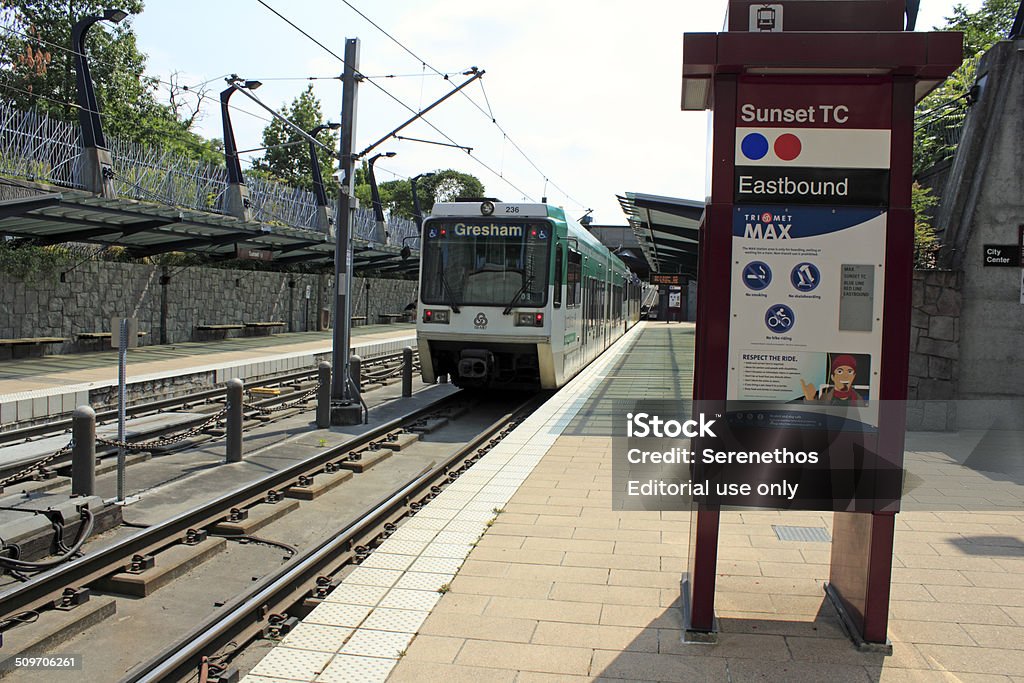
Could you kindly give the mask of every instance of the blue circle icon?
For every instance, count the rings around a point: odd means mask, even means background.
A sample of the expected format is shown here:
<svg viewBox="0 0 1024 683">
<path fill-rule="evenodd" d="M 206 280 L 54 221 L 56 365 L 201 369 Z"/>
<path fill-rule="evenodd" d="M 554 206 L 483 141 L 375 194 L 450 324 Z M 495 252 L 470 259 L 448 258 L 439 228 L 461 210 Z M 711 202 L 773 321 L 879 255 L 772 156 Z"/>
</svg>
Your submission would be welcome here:
<svg viewBox="0 0 1024 683">
<path fill-rule="evenodd" d="M 772 279 L 772 272 L 769 266 L 763 262 L 758 261 L 754 261 L 749 263 L 743 268 L 742 277 L 743 282 L 746 287 L 754 291 L 760 291 L 768 287 Z"/>
<path fill-rule="evenodd" d="M 815 289 L 821 283 L 821 277 L 819 269 L 813 264 L 808 262 L 804 262 L 796 265 L 791 272 L 791 283 L 796 290 L 803 292 L 809 292 Z"/>
<path fill-rule="evenodd" d="M 741 150 L 744 156 L 752 160 L 759 160 L 766 156 L 769 149 L 769 143 L 766 137 L 759 133 L 750 133 L 744 137 L 741 143 Z"/>
<path fill-rule="evenodd" d="M 775 304 L 766 311 L 765 318 L 766 325 L 770 331 L 776 334 L 782 334 L 788 332 L 795 325 L 795 316 L 793 310 L 789 307 L 783 304 Z"/>
</svg>

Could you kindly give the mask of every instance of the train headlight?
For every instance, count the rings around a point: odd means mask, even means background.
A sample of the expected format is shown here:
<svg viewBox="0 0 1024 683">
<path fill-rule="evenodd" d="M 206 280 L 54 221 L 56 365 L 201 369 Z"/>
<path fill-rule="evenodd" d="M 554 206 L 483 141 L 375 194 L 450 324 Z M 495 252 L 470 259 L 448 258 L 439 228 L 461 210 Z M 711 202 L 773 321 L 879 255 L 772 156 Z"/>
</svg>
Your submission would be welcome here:
<svg viewBox="0 0 1024 683">
<path fill-rule="evenodd" d="M 423 323 L 431 323 L 448 324 L 450 320 L 450 311 L 446 310 L 439 310 L 425 309 L 423 316 Z"/>
<path fill-rule="evenodd" d="M 515 322 L 515 326 L 542 327 L 544 323 L 544 314 L 540 312 L 520 312 L 516 314 Z"/>
<path fill-rule="evenodd" d="M 485 216 L 489 216 L 493 214 L 495 210 L 495 206 L 493 202 L 488 200 L 483 202 L 480 207 L 481 214 Z"/>
</svg>

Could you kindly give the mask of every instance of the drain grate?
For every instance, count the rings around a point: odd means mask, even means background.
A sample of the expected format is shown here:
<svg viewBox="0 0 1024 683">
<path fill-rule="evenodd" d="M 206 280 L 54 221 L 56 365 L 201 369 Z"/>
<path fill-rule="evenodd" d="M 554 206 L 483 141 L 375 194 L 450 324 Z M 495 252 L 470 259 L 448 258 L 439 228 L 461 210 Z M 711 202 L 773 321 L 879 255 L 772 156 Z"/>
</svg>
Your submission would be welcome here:
<svg viewBox="0 0 1024 683">
<path fill-rule="evenodd" d="M 784 541 L 829 542 L 832 540 L 827 530 L 822 527 L 805 527 L 776 525 L 772 525 L 773 529 L 780 540 Z"/>
</svg>

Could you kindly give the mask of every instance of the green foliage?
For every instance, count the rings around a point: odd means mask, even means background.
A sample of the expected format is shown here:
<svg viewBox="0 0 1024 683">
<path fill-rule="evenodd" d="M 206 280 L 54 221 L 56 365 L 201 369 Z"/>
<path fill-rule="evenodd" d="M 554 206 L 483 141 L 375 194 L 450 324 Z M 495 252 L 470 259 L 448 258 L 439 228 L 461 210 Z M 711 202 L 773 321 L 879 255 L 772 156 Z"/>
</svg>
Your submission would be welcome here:
<svg viewBox="0 0 1024 683">
<path fill-rule="evenodd" d="M 965 56 L 982 54 L 998 41 L 1006 38 L 1012 25 L 1020 0 L 985 0 L 981 8 L 974 12 L 969 12 L 965 6 L 958 4 L 954 6 L 952 16 L 946 18 L 947 25 L 939 30 L 960 31 L 964 33 L 964 50 Z"/>
<path fill-rule="evenodd" d="M 56 118 L 75 122 L 78 117 L 76 76 L 71 45 L 72 26 L 83 17 L 100 14 L 110 4 L 96 0 L 0 0 L 0 24 L 14 31 L 0 31 L 0 68 L 4 73 L 4 95 L 24 109 L 35 107 Z M 172 108 L 158 102 L 155 95 L 160 81 L 144 74 L 146 56 L 138 49 L 129 18 L 118 24 L 104 21 L 91 26 L 85 37 L 84 47 L 99 103 L 105 135 L 175 151 L 189 158 L 221 163 L 224 159 L 217 152 L 218 142 L 205 140 L 189 130 L 192 120 L 180 121 Z M 133 15 L 143 12 L 143 0 L 123 0 L 114 4 Z"/>
<path fill-rule="evenodd" d="M 914 264 L 915 268 L 935 268 L 937 252 L 940 245 L 931 222 L 931 216 L 928 212 L 938 203 L 939 199 L 933 195 L 931 189 L 922 186 L 915 182 L 912 188 L 911 202 L 915 217 L 914 222 Z"/>
<path fill-rule="evenodd" d="M 428 215 L 436 201 L 451 201 L 458 197 L 484 197 L 485 189 L 481 181 L 473 175 L 451 169 L 435 171 L 433 176 L 420 178 L 417 182 L 417 188 L 421 209 L 424 215 Z M 414 218 L 411 184 L 409 180 L 402 179 L 378 183 L 381 200 L 384 210 L 394 216 L 399 216 L 410 219 Z M 356 180 L 356 195 L 363 206 L 370 206 L 371 196 L 367 175 L 365 169 L 357 169 Z"/>
<path fill-rule="evenodd" d="M 1011 28 L 1019 0 L 984 0 L 982 7 L 973 13 L 960 4 L 954 6 L 952 16 L 946 18 L 946 25 L 935 29 L 964 32 L 964 63 L 942 84 L 919 102 L 916 109 L 914 152 L 914 172 L 920 173 L 952 155 L 956 146 L 956 135 L 963 123 L 968 107 L 967 96 L 974 82 L 978 59 L 998 41 L 1005 38 Z"/>
<path fill-rule="evenodd" d="M 262 143 L 267 149 L 263 157 L 254 164 L 253 169 L 267 177 L 309 191 L 313 188 L 312 169 L 308 142 L 290 126 L 275 118 L 263 131 Z M 320 102 L 313 93 L 313 88 L 310 84 L 292 103 L 281 108 L 279 113 L 307 133 L 317 126 L 324 123 Z M 316 136 L 328 149 L 319 148 L 317 154 L 326 189 L 330 196 L 337 196 L 337 189 L 334 182 L 329 182 L 335 166 L 332 151 L 338 147 L 338 133 L 327 129 Z"/>
<path fill-rule="evenodd" d="M 0 271 L 8 274 L 19 280 L 36 280 L 56 272 L 71 263 L 71 256 L 66 249 L 58 246 L 42 247 L 5 240 L 0 242 Z"/>
</svg>

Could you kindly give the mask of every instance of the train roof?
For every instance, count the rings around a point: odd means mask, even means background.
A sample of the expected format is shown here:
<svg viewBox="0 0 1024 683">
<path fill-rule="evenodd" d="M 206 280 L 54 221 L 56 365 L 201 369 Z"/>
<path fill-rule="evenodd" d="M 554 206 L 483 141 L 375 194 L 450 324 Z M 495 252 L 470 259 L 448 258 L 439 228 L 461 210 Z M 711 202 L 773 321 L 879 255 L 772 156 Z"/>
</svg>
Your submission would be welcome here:
<svg viewBox="0 0 1024 683">
<path fill-rule="evenodd" d="M 565 217 L 564 212 L 561 208 L 541 203 L 511 202 L 503 202 L 483 199 L 476 201 L 448 202 L 439 202 L 434 204 L 430 217 L 488 217 L 493 215 L 502 216 L 514 216 L 518 218 L 558 218 L 564 221 Z"/>
</svg>

